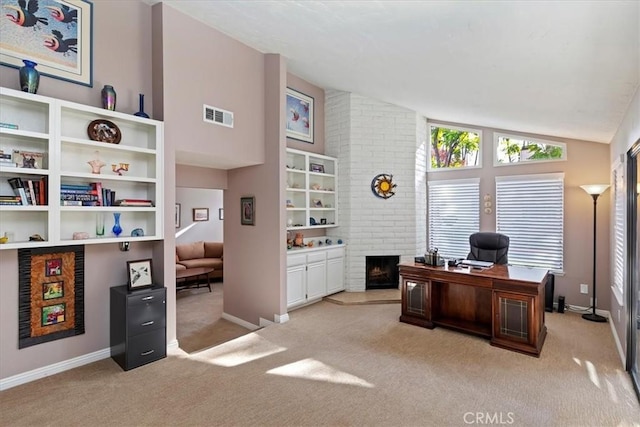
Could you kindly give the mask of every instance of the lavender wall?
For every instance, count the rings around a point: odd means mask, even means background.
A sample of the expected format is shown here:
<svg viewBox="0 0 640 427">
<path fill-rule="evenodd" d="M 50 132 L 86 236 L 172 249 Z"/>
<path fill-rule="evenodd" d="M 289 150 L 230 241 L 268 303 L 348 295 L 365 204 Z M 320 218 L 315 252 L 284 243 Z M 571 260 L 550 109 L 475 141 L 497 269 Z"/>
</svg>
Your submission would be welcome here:
<svg viewBox="0 0 640 427">
<path fill-rule="evenodd" d="M 4 379 L 17 374 L 108 348 L 109 344 L 108 309 L 109 287 L 126 283 L 126 260 L 151 257 L 155 243 L 140 243 L 131 245 L 131 252 L 120 252 L 116 244 L 92 245 L 86 246 L 85 318 L 86 334 L 18 350 L 17 327 L 17 295 L 18 289 L 17 250 L 0 250 L 0 284 L 3 293 L 0 299 L 0 378 Z M 138 111 L 138 92 L 147 94 L 147 112 L 156 119 L 152 111 L 151 58 L 151 8 L 142 2 L 100 1 L 94 3 L 94 88 L 87 87 L 43 76 L 40 81 L 39 94 L 100 107 L 100 90 L 104 84 L 111 84 L 116 88 L 118 95 L 117 110 L 125 113 Z M 18 73 L 16 69 L 0 66 L 0 85 L 18 90 Z M 161 266 L 153 264 L 159 275 Z"/>
</svg>

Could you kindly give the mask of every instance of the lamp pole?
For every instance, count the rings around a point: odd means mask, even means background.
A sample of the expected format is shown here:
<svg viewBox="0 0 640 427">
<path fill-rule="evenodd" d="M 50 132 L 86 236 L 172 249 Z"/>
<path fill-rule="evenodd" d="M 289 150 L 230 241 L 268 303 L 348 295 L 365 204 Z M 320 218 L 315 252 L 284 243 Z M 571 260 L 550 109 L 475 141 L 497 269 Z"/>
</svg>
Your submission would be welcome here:
<svg viewBox="0 0 640 427">
<path fill-rule="evenodd" d="M 596 228 L 597 200 L 600 194 L 602 194 L 610 185 L 584 185 L 580 187 L 593 197 L 593 264 L 592 287 L 593 300 L 592 309 L 592 313 L 587 313 L 582 315 L 582 318 L 590 321 L 599 322 L 607 322 L 607 318 L 596 314 L 596 264 L 597 258 L 596 254 L 597 250 L 596 241 L 597 243 L 596 234 Z"/>
</svg>

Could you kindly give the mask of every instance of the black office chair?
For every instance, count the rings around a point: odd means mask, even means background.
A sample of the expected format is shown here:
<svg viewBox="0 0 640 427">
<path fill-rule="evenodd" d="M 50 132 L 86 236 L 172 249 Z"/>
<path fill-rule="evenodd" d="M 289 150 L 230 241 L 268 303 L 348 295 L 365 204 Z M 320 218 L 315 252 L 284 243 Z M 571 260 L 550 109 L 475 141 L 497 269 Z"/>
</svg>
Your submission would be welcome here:
<svg viewBox="0 0 640 427">
<path fill-rule="evenodd" d="M 508 264 L 509 237 L 503 234 L 491 232 L 479 232 L 473 234 L 469 237 L 470 249 L 467 259 L 491 262 L 498 264 Z"/>
</svg>

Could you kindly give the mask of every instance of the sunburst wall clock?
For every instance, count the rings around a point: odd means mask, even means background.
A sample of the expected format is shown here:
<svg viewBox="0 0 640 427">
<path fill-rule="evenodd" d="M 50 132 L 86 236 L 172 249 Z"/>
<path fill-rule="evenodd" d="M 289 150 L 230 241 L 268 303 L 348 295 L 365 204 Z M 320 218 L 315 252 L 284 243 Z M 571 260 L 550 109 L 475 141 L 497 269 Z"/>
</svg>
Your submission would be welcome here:
<svg viewBox="0 0 640 427">
<path fill-rule="evenodd" d="M 371 188 L 374 195 L 381 198 L 385 199 L 389 198 L 395 194 L 394 190 L 397 185 L 392 182 L 393 175 L 389 174 L 377 174 L 373 179 L 371 184 Z"/>
</svg>

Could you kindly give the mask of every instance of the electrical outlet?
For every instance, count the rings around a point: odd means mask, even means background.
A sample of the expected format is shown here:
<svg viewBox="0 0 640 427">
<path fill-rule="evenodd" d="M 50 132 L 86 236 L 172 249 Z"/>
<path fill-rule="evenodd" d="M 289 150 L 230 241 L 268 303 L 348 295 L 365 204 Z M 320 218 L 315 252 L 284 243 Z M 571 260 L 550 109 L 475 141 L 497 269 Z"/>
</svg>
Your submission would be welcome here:
<svg viewBox="0 0 640 427">
<path fill-rule="evenodd" d="M 588 285 L 586 284 L 580 284 L 580 293 L 583 294 L 588 294 Z"/>
</svg>

